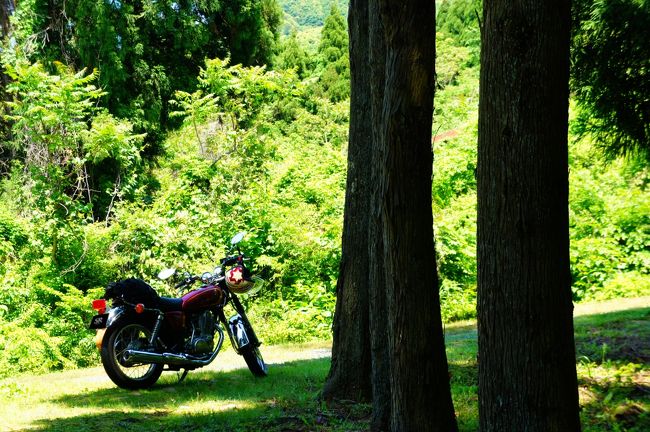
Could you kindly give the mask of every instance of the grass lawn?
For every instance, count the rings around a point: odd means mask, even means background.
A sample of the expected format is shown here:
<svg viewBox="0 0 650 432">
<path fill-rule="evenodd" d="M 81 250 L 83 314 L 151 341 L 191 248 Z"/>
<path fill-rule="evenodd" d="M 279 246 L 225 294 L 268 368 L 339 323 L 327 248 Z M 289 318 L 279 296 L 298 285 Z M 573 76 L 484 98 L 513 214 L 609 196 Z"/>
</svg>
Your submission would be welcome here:
<svg viewBox="0 0 650 432">
<path fill-rule="evenodd" d="M 157 385 L 146 391 L 126 391 L 113 386 L 101 367 L 35 376 L 22 376 L 0 381 L 0 430 L 73 431 L 175 431 L 179 430 L 210 431 L 350 431 L 367 429 L 370 407 L 366 405 L 343 403 L 328 407 L 318 400 L 318 395 L 329 368 L 329 342 L 317 342 L 312 344 L 262 347 L 262 351 L 270 367 L 270 376 L 264 379 L 256 379 L 248 372 L 242 359 L 229 350 L 220 355 L 212 366 L 189 373 L 185 382 L 178 384 L 176 374 L 165 373 Z M 578 372 L 583 431 L 616 431 L 645 432 L 650 431 L 650 297 L 604 304 L 577 306 L 575 318 Z M 446 338 L 455 407 L 462 432 L 477 430 L 477 392 L 476 331 L 472 322 L 447 325 Z"/>
</svg>

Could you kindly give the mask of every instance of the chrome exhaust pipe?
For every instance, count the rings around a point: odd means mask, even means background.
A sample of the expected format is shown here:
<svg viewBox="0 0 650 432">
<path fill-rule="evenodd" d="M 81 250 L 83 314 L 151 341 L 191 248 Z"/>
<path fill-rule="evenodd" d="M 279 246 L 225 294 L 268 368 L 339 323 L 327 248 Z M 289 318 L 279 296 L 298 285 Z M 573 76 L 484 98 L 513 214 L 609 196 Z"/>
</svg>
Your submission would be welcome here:
<svg viewBox="0 0 650 432">
<path fill-rule="evenodd" d="M 185 354 L 165 353 L 155 353 L 146 351 L 132 350 L 125 350 L 122 358 L 125 365 L 130 366 L 141 363 L 165 364 L 179 366 L 188 366 L 199 367 L 206 366 L 214 360 L 221 349 L 224 339 L 224 334 L 220 327 L 217 327 L 219 338 L 215 349 L 207 359 L 199 359 Z"/>
<path fill-rule="evenodd" d="M 156 353 L 134 350 L 126 350 L 123 354 L 124 365 L 131 366 L 136 364 L 147 363 L 177 365 L 193 365 L 194 362 L 202 362 L 199 360 L 190 358 L 183 354 L 163 353 Z"/>
</svg>

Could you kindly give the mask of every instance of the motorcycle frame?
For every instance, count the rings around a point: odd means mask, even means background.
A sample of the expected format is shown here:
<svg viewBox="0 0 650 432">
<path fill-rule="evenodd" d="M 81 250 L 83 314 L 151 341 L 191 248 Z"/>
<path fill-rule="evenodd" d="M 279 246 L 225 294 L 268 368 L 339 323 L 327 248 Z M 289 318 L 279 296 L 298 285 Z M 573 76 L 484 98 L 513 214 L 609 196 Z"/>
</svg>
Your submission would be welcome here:
<svg viewBox="0 0 650 432">
<path fill-rule="evenodd" d="M 139 363 L 146 363 L 165 364 L 174 369 L 193 369 L 209 365 L 215 360 L 222 347 L 225 338 L 222 326 L 225 328 L 233 347 L 238 354 L 242 354 L 242 350 L 250 346 L 256 348 L 261 345 L 249 321 L 244 308 L 237 295 L 224 288 L 225 297 L 222 304 L 207 310 L 211 310 L 219 321 L 216 330 L 219 335 L 219 339 L 215 348 L 209 356 L 196 357 L 189 354 L 166 352 L 169 348 L 165 342 L 170 343 L 174 340 L 173 326 L 170 322 L 166 327 L 166 313 L 154 308 L 146 308 L 142 309 L 142 315 L 154 322 L 149 343 L 154 349 L 161 348 L 161 352 L 156 352 L 133 350 L 125 350 L 123 358 L 126 366 Z M 241 345 L 231 328 L 230 321 L 225 318 L 224 307 L 230 302 L 237 314 L 230 318 L 240 317 L 248 344 Z M 110 327 L 118 318 L 126 314 L 136 314 L 134 305 L 124 302 L 124 304 L 118 305 L 110 309 L 106 328 Z"/>
</svg>

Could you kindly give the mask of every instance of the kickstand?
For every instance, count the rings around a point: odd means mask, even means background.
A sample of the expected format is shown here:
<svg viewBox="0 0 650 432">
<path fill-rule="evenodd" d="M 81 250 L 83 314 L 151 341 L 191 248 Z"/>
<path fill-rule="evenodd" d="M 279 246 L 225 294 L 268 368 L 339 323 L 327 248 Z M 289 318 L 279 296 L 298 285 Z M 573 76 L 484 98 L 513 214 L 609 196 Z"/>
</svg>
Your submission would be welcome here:
<svg viewBox="0 0 650 432">
<path fill-rule="evenodd" d="M 178 378 L 178 383 L 180 383 L 184 380 L 188 373 L 188 369 L 184 369 L 182 375 L 181 373 L 179 380 Z"/>
</svg>

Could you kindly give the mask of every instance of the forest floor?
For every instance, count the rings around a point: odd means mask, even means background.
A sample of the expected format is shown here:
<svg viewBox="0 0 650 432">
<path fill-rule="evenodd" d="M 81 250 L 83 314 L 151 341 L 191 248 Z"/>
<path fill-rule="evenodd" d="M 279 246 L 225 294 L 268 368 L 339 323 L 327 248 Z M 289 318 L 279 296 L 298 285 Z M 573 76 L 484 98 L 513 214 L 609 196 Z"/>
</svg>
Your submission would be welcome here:
<svg viewBox="0 0 650 432">
<path fill-rule="evenodd" d="M 179 384 L 175 373 L 165 373 L 153 389 L 141 391 L 125 391 L 114 386 L 101 367 L 60 372 L 37 376 L 21 376 L 0 380 L 0 431 L 32 430 L 37 431 L 178 431 L 350 431 L 367 429 L 371 406 L 344 401 L 328 407 L 317 397 L 329 368 L 330 342 L 322 341 L 299 345 L 263 346 L 262 351 L 269 365 L 269 377 L 257 380 L 245 368 L 245 363 L 231 349 L 220 354 L 214 365 L 190 373 L 186 380 Z M 583 431 L 621 431 L 638 432 L 650 430 L 650 297 L 577 305 L 575 312 L 577 364 Z M 446 325 L 446 339 L 455 407 L 461 431 L 477 430 L 477 394 L 476 331 L 474 321 Z"/>
</svg>

